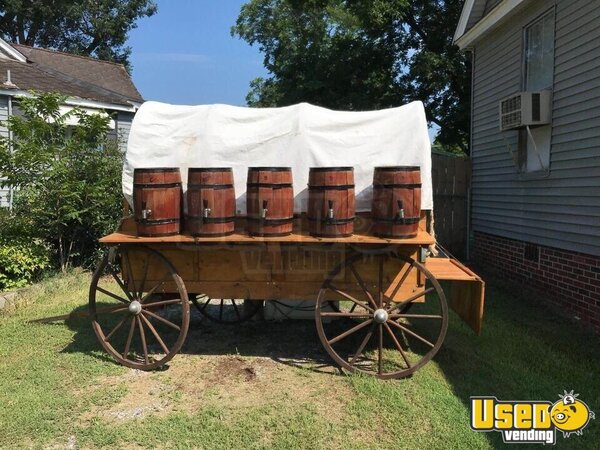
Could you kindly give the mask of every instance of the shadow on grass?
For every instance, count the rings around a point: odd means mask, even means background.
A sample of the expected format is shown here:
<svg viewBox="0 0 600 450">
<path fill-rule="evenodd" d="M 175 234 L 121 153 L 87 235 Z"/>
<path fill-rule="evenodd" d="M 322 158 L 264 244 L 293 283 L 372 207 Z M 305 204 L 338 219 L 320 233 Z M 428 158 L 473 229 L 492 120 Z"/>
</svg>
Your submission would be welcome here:
<svg viewBox="0 0 600 450">
<path fill-rule="evenodd" d="M 515 295 L 499 287 L 497 282 L 487 286 L 485 319 L 481 336 L 477 336 L 453 314 L 445 343 L 435 360 L 452 386 L 457 396 L 470 408 L 470 396 L 494 396 L 501 400 L 544 400 L 555 402 L 564 390 L 573 390 L 596 412 L 600 411 L 600 339 L 577 324 L 550 311 L 541 299 Z M 560 447 L 585 448 L 596 448 L 600 438 L 600 425 L 593 420 L 585 430 L 583 437 L 576 436 L 566 439 L 557 433 L 557 443 Z M 492 446 L 506 448 L 499 433 L 493 432 L 487 435 Z"/>
<path fill-rule="evenodd" d="M 600 412 L 600 339 L 586 330 L 549 310 L 542 301 L 513 295 L 493 283 L 488 284 L 484 325 L 482 335 L 478 337 L 452 312 L 445 344 L 434 360 L 451 386 L 455 394 L 468 409 L 471 396 L 481 395 L 494 396 L 502 400 L 542 400 L 555 401 L 564 390 L 574 390 L 596 413 Z M 231 355 L 267 357 L 277 362 L 320 372 L 339 374 L 319 341 L 313 321 L 296 321 L 276 322 L 250 321 L 234 326 L 216 324 L 201 318 L 193 309 L 189 333 L 181 353 L 199 355 Z M 66 320 L 67 325 L 76 332 L 74 340 L 62 351 L 90 353 L 103 361 L 111 359 L 102 352 L 88 318 Z M 556 436 L 561 448 L 594 448 L 593 443 L 600 442 L 600 426 L 593 420 L 582 437 L 576 436 L 566 439 Z M 499 433 L 493 432 L 486 435 L 492 447 L 505 448 Z M 402 381 L 394 386 L 401 388 Z"/>
<path fill-rule="evenodd" d="M 190 304 L 191 312 L 190 326 L 184 346 L 179 353 L 195 355 L 236 355 L 252 357 L 266 357 L 280 363 L 300 368 L 308 368 L 313 371 L 342 374 L 340 370 L 335 367 L 319 341 L 313 321 L 309 320 L 298 321 L 270 322 L 259 320 L 251 320 L 235 325 L 224 325 L 212 322 L 204 318 Z M 103 352 L 88 317 L 84 317 L 67 319 L 64 323 L 76 333 L 71 343 L 61 351 L 68 353 L 86 353 L 105 361 L 112 361 L 111 357 Z M 87 312 L 87 305 L 76 308 L 74 313 Z M 47 326 L 62 325 L 62 322 L 55 322 Z"/>
</svg>

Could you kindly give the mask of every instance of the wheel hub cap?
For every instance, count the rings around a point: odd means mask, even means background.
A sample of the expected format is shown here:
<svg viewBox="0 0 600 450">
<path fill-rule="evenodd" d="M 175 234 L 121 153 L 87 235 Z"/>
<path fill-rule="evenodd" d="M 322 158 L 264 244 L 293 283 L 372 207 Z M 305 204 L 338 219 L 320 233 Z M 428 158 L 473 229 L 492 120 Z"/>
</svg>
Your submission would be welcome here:
<svg viewBox="0 0 600 450">
<path fill-rule="evenodd" d="M 140 314 L 142 310 L 142 306 L 140 302 L 136 300 L 135 300 L 131 302 L 128 307 L 129 312 L 134 315 L 138 315 Z"/>
<path fill-rule="evenodd" d="M 374 312 L 374 319 L 377 323 L 381 324 L 385 323 L 388 319 L 388 312 L 383 309 L 379 309 Z"/>
</svg>

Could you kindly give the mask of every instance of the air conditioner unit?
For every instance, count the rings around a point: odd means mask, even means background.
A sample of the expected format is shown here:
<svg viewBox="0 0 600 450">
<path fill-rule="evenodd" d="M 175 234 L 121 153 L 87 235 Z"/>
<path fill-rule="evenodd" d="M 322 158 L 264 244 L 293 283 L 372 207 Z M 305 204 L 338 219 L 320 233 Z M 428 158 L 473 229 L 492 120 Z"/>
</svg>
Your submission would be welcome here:
<svg viewBox="0 0 600 450">
<path fill-rule="evenodd" d="M 552 90 L 544 90 L 539 92 L 522 92 L 501 100 L 499 105 L 500 115 L 500 130 L 505 131 L 551 124 L 552 108 Z"/>
</svg>

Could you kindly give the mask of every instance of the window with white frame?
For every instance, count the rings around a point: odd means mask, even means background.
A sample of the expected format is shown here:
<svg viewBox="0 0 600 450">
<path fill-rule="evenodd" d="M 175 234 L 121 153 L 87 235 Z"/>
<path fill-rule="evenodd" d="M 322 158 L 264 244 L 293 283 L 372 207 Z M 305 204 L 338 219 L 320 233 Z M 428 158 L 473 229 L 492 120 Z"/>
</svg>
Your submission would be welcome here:
<svg viewBox="0 0 600 450">
<path fill-rule="evenodd" d="M 554 76 L 555 19 L 554 8 L 526 27 L 523 36 L 524 41 L 523 50 L 523 87 L 525 91 L 540 91 L 546 89 L 552 89 Z M 521 171 L 528 172 L 549 171 L 550 162 L 550 153 L 552 129 L 551 124 L 521 131 L 519 138 L 520 144 L 520 153 Z"/>
</svg>

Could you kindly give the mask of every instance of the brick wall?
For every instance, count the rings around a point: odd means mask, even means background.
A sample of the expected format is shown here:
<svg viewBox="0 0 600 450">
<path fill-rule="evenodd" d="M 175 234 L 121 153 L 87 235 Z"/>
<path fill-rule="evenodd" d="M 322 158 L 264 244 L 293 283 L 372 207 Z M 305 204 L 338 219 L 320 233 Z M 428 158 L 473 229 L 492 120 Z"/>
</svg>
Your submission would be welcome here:
<svg viewBox="0 0 600 450">
<path fill-rule="evenodd" d="M 568 315 L 576 318 L 596 332 L 600 334 L 600 257 L 553 248 L 529 244 L 524 242 L 476 232 L 475 237 L 473 256 L 477 264 L 483 269 L 514 283 L 524 285 L 538 292 L 542 299 L 546 299 Z"/>
</svg>

